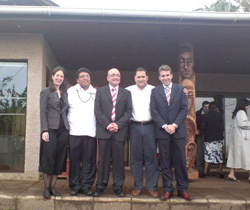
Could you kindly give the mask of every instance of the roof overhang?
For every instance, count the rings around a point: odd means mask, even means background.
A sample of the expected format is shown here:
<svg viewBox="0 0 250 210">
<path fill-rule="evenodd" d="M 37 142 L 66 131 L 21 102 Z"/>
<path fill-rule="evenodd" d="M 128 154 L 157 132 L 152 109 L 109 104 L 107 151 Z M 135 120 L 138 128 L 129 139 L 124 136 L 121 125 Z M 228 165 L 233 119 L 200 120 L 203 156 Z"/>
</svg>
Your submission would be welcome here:
<svg viewBox="0 0 250 210">
<path fill-rule="evenodd" d="M 142 11 L 120 10 L 86 9 L 75 9 L 52 7 L 0 7 L 0 33 L 42 33 L 50 45 L 60 64 L 64 66 L 68 69 L 76 69 L 83 66 L 93 69 L 107 69 L 115 66 L 123 70 L 132 70 L 139 66 L 143 66 L 149 69 L 156 70 L 158 66 L 164 63 L 169 63 L 176 71 L 177 65 L 178 45 L 183 42 L 190 42 L 194 45 L 195 65 L 196 72 L 201 73 L 239 73 L 248 74 L 250 63 L 250 13 L 218 13 L 186 12 Z"/>
<path fill-rule="evenodd" d="M 128 23 L 136 23 L 159 24 L 177 24 L 200 25 L 250 25 L 250 13 L 219 13 L 191 12 L 179 12 L 157 11 L 126 10 L 119 10 L 97 9 L 74 9 L 70 8 L 50 7 L 26 7 L 0 6 L 0 20 L 12 20 L 14 19 L 30 21 L 34 21 L 38 20 L 43 21 L 67 21 L 94 22 L 105 22 Z"/>
</svg>

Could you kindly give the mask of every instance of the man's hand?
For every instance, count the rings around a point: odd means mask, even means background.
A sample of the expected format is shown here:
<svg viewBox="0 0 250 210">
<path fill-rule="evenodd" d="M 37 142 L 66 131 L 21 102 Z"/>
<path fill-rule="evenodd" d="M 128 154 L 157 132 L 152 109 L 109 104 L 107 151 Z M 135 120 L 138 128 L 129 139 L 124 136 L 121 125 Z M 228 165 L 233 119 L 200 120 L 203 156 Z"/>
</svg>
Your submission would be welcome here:
<svg viewBox="0 0 250 210">
<path fill-rule="evenodd" d="M 174 134 L 176 130 L 174 125 L 172 123 L 171 125 L 167 125 L 165 128 L 165 131 L 170 134 Z"/>
<path fill-rule="evenodd" d="M 42 140 L 46 141 L 44 142 L 49 142 L 49 133 L 47 132 L 43 132 L 42 135 Z"/>
<path fill-rule="evenodd" d="M 108 130 L 113 133 L 118 132 L 118 128 L 119 129 L 117 124 L 116 123 L 112 123 L 108 126 Z"/>
</svg>

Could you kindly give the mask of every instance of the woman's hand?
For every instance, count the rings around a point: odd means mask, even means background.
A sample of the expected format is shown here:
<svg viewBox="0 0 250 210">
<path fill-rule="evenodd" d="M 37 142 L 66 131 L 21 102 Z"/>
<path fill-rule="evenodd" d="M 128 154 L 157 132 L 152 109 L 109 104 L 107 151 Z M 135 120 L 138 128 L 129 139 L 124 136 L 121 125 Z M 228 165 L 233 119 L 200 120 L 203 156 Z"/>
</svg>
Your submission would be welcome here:
<svg viewBox="0 0 250 210">
<path fill-rule="evenodd" d="M 42 134 L 42 138 L 45 142 L 49 142 L 49 133 L 47 132 L 43 132 Z"/>
</svg>

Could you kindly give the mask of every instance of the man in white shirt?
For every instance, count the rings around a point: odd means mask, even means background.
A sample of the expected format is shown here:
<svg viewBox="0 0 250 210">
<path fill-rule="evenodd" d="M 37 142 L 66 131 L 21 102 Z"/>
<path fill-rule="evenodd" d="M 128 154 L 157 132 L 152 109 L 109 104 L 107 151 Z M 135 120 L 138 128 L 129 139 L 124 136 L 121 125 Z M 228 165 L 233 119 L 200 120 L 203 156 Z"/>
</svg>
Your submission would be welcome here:
<svg viewBox="0 0 250 210">
<path fill-rule="evenodd" d="M 137 196 L 141 193 L 143 182 L 143 164 L 145 165 L 146 173 L 146 185 L 148 190 L 151 197 L 158 197 L 157 188 L 158 178 L 159 174 L 156 147 L 156 142 L 154 134 L 154 126 L 151 115 L 150 110 L 150 101 L 151 91 L 154 87 L 154 86 L 147 84 L 148 78 L 148 74 L 146 68 L 140 67 L 136 69 L 134 80 L 135 79 L 136 84 L 125 88 L 130 91 L 132 96 L 132 116 L 130 119 L 130 131 L 131 153 L 131 169 L 134 179 L 134 189 L 132 192 L 132 196 Z"/>
<path fill-rule="evenodd" d="M 95 179 L 96 169 L 95 164 L 96 166 L 96 120 L 94 112 L 94 104 L 96 92 L 96 89 L 92 87 L 91 82 L 91 71 L 85 68 L 80 68 L 76 74 L 76 78 L 77 84 L 74 86 L 68 89 L 68 100 L 69 104 L 68 119 L 70 127 L 69 151 L 70 155 L 70 161 L 69 184 L 71 190 L 70 195 L 76 195 L 80 192 L 86 195 L 91 196 L 93 193 L 91 189 Z"/>
</svg>

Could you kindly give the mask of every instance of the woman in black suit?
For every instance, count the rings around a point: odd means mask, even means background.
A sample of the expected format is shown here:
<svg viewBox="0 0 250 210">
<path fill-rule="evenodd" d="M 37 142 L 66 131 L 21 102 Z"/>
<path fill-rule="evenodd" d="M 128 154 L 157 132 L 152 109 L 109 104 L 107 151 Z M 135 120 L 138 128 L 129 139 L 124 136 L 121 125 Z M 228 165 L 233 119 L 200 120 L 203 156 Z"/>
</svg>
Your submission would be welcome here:
<svg viewBox="0 0 250 210">
<path fill-rule="evenodd" d="M 220 178 L 224 178 L 224 176 L 222 173 L 223 153 L 223 149 L 222 151 L 224 141 L 223 138 L 223 119 L 222 115 L 218 110 L 217 106 L 214 102 L 210 102 L 209 107 L 209 111 L 205 116 L 205 118 L 203 128 L 205 132 L 204 149 L 204 158 L 205 162 L 204 169 L 204 174 L 206 177 L 209 164 L 213 163 L 214 164 L 219 164 L 219 168 Z"/>
<path fill-rule="evenodd" d="M 66 170 L 67 149 L 68 139 L 68 134 L 69 126 L 67 118 L 68 101 L 67 98 L 66 86 L 64 78 L 66 72 L 64 68 L 60 66 L 53 69 L 51 77 L 49 81 L 49 87 L 42 90 L 40 94 L 40 109 L 41 131 L 40 163 L 39 171 L 43 173 L 45 188 L 43 194 L 44 198 L 50 198 L 51 195 L 56 196 L 60 196 L 60 193 L 57 192 L 55 188 L 56 183 L 58 174 L 60 174 Z"/>
</svg>

